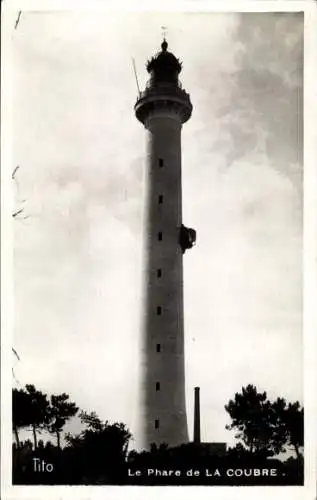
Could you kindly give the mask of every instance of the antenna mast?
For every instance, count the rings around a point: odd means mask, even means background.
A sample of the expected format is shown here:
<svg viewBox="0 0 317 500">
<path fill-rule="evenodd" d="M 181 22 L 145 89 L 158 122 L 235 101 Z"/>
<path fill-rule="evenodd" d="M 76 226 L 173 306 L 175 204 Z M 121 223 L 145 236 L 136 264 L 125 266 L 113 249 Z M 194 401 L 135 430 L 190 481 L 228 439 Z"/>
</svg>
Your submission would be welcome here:
<svg viewBox="0 0 317 500">
<path fill-rule="evenodd" d="M 136 81 L 137 89 L 138 89 L 138 93 L 140 96 L 140 89 L 138 80 L 137 75 L 135 61 L 133 57 L 132 59 L 132 63 L 135 77 Z"/>
<path fill-rule="evenodd" d="M 22 11 L 20 10 L 18 14 L 17 20 L 16 20 L 14 29 L 16 30 L 18 26 L 20 19 Z"/>
</svg>

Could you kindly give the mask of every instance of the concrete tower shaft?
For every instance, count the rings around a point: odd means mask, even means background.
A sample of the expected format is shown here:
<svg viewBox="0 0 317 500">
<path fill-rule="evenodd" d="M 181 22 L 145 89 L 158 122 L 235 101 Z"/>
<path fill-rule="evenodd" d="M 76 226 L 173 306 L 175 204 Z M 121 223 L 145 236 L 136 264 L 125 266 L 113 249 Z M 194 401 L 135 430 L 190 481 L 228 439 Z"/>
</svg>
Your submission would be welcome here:
<svg viewBox="0 0 317 500">
<path fill-rule="evenodd" d="M 188 94 L 179 87 L 178 76 L 181 67 L 179 61 L 167 51 L 167 43 L 163 42 L 161 52 L 148 63 L 147 68 L 151 76 L 150 80 L 145 91 L 140 94 L 135 107 L 136 117 L 146 126 L 147 144 L 145 176 L 144 251 L 143 311 L 142 384 L 143 405 L 142 409 L 143 427 L 143 448 L 150 448 L 152 443 L 159 444 L 166 443 L 170 446 L 188 442 L 188 434 L 185 401 L 183 292 L 183 252 L 194 244 L 194 231 L 183 227 L 182 220 L 181 156 L 181 125 L 190 118 L 192 107 Z"/>
</svg>

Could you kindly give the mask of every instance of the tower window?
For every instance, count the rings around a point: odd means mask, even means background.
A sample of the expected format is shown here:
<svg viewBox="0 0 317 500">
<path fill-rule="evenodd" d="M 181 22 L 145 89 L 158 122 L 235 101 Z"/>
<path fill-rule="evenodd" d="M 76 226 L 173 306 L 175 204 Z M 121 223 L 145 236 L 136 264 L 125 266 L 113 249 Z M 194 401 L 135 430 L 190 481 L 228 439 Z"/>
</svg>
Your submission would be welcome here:
<svg viewBox="0 0 317 500">
<path fill-rule="evenodd" d="M 164 160 L 161 158 L 159 158 L 159 167 L 163 167 L 164 165 Z"/>
<path fill-rule="evenodd" d="M 157 269 L 157 276 L 159 279 L 162 275 L 162 270 L 161 269 Z"/>
<path fill-rule="evenodd" d="M 156 382 L 156 391 L 160 391 L 160 382 Z"/>
<path fill-rule="evenodd" d="M 162 232 L 158 232 L 158 240 L 161 241 L 162 239 Z"/>
<path fill-rule="evenodd" d="M 159 427 L 159 420 L 157 419 L 155 419 L 155 429 L 158 429 Z"/>
<path fill-rule="evenodd" d="M 158 203 L 161 204 L 163 203 L 163 195 L 159 195 L 158 198 Z"/>
<path fill-rule="evenodd" d="M 156 352 L 160 352 L 161 350 L 161 344 L 156 344 Z"/>
<path fill-rule="evenodd" d="M 161 306 L 157 306 L 157 315 L 161 315 L 162 311 L 162 310 Z"/>
</svg>

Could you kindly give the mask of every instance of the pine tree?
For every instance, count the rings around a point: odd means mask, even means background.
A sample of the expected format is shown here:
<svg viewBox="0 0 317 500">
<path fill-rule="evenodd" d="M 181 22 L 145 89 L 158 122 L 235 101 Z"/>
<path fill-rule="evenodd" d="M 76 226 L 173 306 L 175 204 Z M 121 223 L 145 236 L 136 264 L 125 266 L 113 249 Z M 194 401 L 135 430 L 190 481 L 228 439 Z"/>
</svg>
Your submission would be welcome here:
<svg viewBox="0 0 317 500">
<path fill-rule="evenodd" d="M 75 416 L 78 410 L 74 402 L 68 401 L 70 396 L 65 393 L 58 395 L 52 395 L 50 399 L 49 416 L 49 422 L 48 427 L 49 431 L 56 434 L 57 440 L 57 446 L 59 450 L 61 448 L 60 443 L 60 439 L 61 433 L 66 423 L 71 417 Z"/>
</svg>

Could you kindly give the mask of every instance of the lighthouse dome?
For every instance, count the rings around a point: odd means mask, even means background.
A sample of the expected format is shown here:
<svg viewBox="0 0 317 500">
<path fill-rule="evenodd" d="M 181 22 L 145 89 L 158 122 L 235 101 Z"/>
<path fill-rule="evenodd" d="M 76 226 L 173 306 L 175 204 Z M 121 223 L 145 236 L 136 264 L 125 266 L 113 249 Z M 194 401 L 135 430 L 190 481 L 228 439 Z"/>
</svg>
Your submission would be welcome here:
<svg viewBox="0 0 317 500">
<path fill-rule="evenodd" d="M 167 51 L 168 44 L 165 39 L 160 46 L 162 50 L 155 55 L 147 64 L 147 70 L 150 74 L 152 83 L 160 82 L 173 83 L 177 83 L 178 75 L 183 67 L 180 62 L 171 52 Z"/>
</svg>

